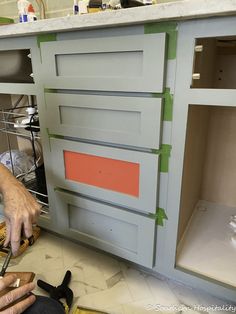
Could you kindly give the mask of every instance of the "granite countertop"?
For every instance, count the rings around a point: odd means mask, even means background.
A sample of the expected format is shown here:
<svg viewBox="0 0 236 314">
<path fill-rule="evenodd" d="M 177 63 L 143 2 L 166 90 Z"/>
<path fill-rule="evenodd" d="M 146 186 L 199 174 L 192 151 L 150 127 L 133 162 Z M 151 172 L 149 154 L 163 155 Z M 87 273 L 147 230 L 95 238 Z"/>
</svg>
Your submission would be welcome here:
<svg viewBox="0 0 236 314">
<path fill-rule="evenodd" d="M 20 23 L 2 26 L 0 28 L 0 38 L 9 37 L 24 36 L 43 33 L 72 31 L 75 30 L 105 27 L 118 26 L 169 20 L 184 20 L 196 18 L 201 18 L 213 16 L 232 15 L 236 15 L 236 0 L 181 0 L 183 1 L 172 2 L 159 4 L 148 6 L 117 10 L 94 13 L 76 16 L 69 16 L 36 21 L 37 22 Z"/>
</svg>

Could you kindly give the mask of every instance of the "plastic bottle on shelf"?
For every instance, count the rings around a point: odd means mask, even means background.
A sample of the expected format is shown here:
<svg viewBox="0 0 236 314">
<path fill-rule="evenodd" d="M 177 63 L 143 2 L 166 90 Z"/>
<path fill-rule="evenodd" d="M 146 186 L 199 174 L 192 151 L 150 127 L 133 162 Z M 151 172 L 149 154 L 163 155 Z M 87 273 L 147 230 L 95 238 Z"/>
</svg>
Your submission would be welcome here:
<svg viewBox="0 0 236 314">
<path fill-rule="evenodd" d="M 35 11 L 31 3 L 27 0 L 18 0 L 17 3 L 19 15 L 19 20 L 21 23 L 24 22 L 34 21 L 38 19 L 37 18 L 35 14 Z"/>
<path fill-rule="evenodd" d="M 34 8 L 32 4 L 29 4 L 28 9 L 28 21 L 32 22 L 30 21 L 36 21 L 37 19 L 37 17 L 36 17 Z"/>
<path fill-rule="evenodd" d="M 28 2 L 30 1 L 24 0 L 18 0 L 17 2 L 19 17 L 19 21 L 20 23 L 27 22 L 28 22 L 28 7 L 30 3 Z"/>
<path fill-rule="evenodd" d="M 73 14 L 76 15 L 79 13 L 79 9 L 78 0 L 74 0 L 73 10 Z"/>
</svg>

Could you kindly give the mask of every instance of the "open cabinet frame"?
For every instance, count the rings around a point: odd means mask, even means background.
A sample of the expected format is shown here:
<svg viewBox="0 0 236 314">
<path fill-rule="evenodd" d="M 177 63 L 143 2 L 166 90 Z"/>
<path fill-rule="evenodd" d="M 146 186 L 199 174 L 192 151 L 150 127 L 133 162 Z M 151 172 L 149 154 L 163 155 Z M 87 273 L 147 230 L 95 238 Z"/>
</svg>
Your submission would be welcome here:
<svg viewBox="0 0 236 314">
<path fill-rule="evenodd" d="M 37 106 L 40 126 L 40 138 L 45 168 L 47 167 L 50 149 L 48 136 L 45 124 L 44 90 L 42 81 L 41 80 L 41 61 L 40 48 L 36 36 L 31 36 L 29 37 L 1 38 L 0 56 L 2 64 L 6 65 L 0 76 L 0 87 L 1 111 L 5 106 L 5 102 L 10 109 L 19 95 L 24 95 L 24 98 L 33 97 Z M 38 224 L 42 227 L 52 230 L 56 230 L 56 212 L 49 206 L 45 206 L 45 210 L 38 220 Z M 46 198 L 44 196 L 43 203 L 50 203 L 50 190 L 53 189 L 48 181 L 48 177 L 46 179 L 48 194 L 48 202 L 45 202 Z M 6 130 L 6 124 L 2 123 L 3 127 L 1 139 L 5 141 L 6 133 L 11 130 Z M 1 114 L 2 118 L 10 115 L 6 112 Z M 8 144 L 2 150 L 9 150 Z M 13 134 L 8 136 L 17 137 Z M 31 191 L 31 186 L 27 188 Z M 15 142 L 16 147 L 19 145 Z M 47 168 L 45 174 L 47 175 Z M 15 113 L 12 114 L 16 117 Z M 14 127 L 12 131 L 14 132 Z M 32 192 L 34 194 L 33 189 Z"/>
<path fill-rule="evenodd" d="M 177 246 L 181 237 L 180 233 L 178 233 L 179 228 L 184 231 L 193 212 L 189 213 L 185 220 L 180 220 L 180 214 L 182 198 L 181 199 L 184 175 L 184 159 L 187 137 L 187 133 L 188 115 L 191 110 L 200 108 L 204 111 L 218 110 L 228 108 L 233 111 L 236 104 L 236 89 L 204 88 L 192 88 L 192 79 L 195 47 L 199 38 L 227 37 L 236 35 L 235 27 L 236 17 L 218 18 L 181 22 L 178 29 L 177 63 L 176 84 L 175 89 L 172 130 L 172 149 L 170 163 L 168 192 L 167 209 L 168 221 L 166 225 L 165 235 L 165 242 L 160 253 L 164 255 L 163 262 L 159 267 L 159 270 L 166 275 L 198 288 L 205 290 L 216 296 L 235 302 L 236 298 L 236 289 L 230 285 L 208 275 L 178 266 L 176 261 L 177 255 Z M 204 135 L 204 125 L 203 121 L 208 116 L 202 114 L 198 111 L 201 122 L 202 140 L 206 140 Z M 198 169 L 193 175 L 198 176 L 200 171 Z M 205 160 L 201 160 L 199 168 L 201 168 Z M 205 127 L 207 127 L 207 122 L 205 122 Z M 236 247 L 235 249 L 235 259 L 236 257 Z M 204 151 L 201 155 L 203 157 Z"/>
<path fill-rule="evenodd" d="M 37 105 L 37 99 L 31 95 L 0 94 L 0 136 L 1 140 L 0 145 L 0 162 L 4 164 L 20 182 L 22 182 L 29 191 L 29 192 L 33 194 L 42 207 L 41 214 L 48 214 L 48 202 L 46 184 L 43 160 L 39 121 Z"/>
<path fill-rule="evenodd" d="M 236 214 L 235 181 L 236 183 L 236 168 L 235 164 L 236 156 L 236 107 L 221 106 L 189 105 L 185 147 L 182 186 L 181 195 L 176 263 L 177 267 L 192 271 L 236 288 L 236 269 L 235 265 L 236 257 L 236 247 L 234 243 L 235 234 L 233 226 L 233 218 Z"/>
</svg>

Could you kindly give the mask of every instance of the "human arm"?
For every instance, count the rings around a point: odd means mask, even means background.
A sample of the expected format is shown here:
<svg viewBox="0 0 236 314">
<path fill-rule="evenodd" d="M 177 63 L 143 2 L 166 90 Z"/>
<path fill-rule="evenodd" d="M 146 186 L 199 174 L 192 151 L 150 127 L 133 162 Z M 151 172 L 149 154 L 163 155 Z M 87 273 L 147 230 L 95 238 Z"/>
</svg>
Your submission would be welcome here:
<svg viewBox="0 0 236 314">
<path fill-rule="evenodd" d="M 0 163 L 0 191 L 3 197 L 4 211 L 6 222 L 7 231 L 6 240 L 4 244 L 7 245 L 10 241 L 11 245 L 12 252 L 15 256 L 19 248 L 21 235 L 22 229 L 25 235 L 28 239 L 32 234 L 32 224 L 36 223 L 37 218 L 40 213 L 41 207 L 34 198 L 27 190 L 22 183 L 18 181 L 6 167 Z"/>
<path fill-rule="evenodd" d="M 34 303 L 36 299 L 34 295 L 29 294 L 34 288 L 35 287 L 34 283 L 29 283 L 22 286 L 18 288 L 12 289 L 12 290 L 8 292 L 7 288 L 9 288 L 11 284 L 13 284 L 17 278 L 16 275 L 7 275 L 0 279 L 0 312 L 3 314 L 18 314 L 22 313 L 30 306 Z M 3 308 L 7 307 L 7 309 Z"/>
</svg>

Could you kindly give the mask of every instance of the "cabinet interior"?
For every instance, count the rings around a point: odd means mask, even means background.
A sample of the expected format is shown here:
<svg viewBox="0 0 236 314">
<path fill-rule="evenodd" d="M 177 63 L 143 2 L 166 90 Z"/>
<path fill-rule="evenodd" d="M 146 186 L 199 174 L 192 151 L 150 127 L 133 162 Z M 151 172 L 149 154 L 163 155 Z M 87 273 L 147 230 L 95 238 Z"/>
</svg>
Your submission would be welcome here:
<svg viewBox="0 0 236 314">
<path fill-rule="evenodd" d="M 207 88 L 230 89 L 235 89 L 236 87 L 235 75 L 236 65 L 236 36 L 232 36 L 228 37 L 199 38 L 195 42 L 194 62 L 193 67 L 193 71 L 192 88 Z"/>
<path fill-rule="evenodd" d="M 1 67 L 0 76 L 0 83 L 34 83 L 33 76 L 32 64 L 31 59 L 30 49 L 22 49 L 18 50 L 8 50 L 0 51 L 0 69 Z"/>
<path fill-rule="evenodd" d="M 236 273 L 235 262 L 236 244 L 233 240 L 236 232 L 229 224 L 233 215 L 236 215 L 236 195 L 235 191 L 236 173 L 236 108 L 232 107 L 195 105 L 189 105 L 185 148 L 179 223 L 178 236 L 178 244 L 176 265 L 199 274 L 229 285 L 236 287 Z"/>
<path fill-rule="evenodd" d="M 47 192 L 42 149 L 40 134 L 40 128 L 37 110 L 37 101 L 35 96 L 4 94 L 0 94 L 0 162 L 4 164 L 13 174 L 16 178 L 22 182 L 33 195 L 37 198 L 38 202 L 42 204 L 44 208 L 47 208 Z M 33 114 L 27 110 L 33 109 Z"/>
</svg>

